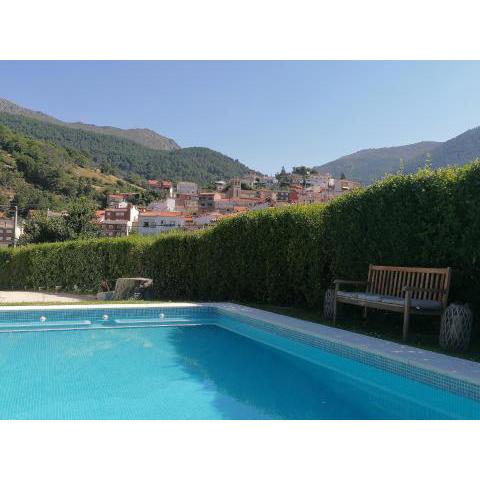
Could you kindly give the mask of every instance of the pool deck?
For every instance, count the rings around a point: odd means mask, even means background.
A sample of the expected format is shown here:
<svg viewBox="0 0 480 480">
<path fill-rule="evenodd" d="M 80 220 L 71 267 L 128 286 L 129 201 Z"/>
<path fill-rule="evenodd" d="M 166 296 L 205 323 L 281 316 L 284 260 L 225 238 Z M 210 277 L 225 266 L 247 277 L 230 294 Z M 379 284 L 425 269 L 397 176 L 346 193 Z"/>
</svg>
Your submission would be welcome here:
<svg viewBox="0 0 480 480">
<path fill-rule="evenodd" d="M 87 305 L 46 305 L 42 307 L 49 310 L 66 309 L 156 308 L 214 307 L 224 311 L 248 317 L 288 330 L 338 344 L 398 362 L 407 366 L 418 368 L 467 382 L 480 388 L 480 363 L 470 361 L 440 353 L 425 350 L 407 345 L 400 344 L 336 328 L 310 322 L 291 317 L 233 303 L 161 302 L 140 303 L 120 304 L 115 303 L 103 304 L 99 303 Z M 17 310 L 37 310 L 43 306 L 41 304 L 36 306 L 0 306 L 0 311 Z M 73 297 L 70 302 L 86 299 L 78 296 L 64 296 Z M 51 293 L 44 296 L 56 296 Z"/>
<path fill-rule="evenodd" d="M 78 295 L 63 293 L 53 293 L 34 291 L 0 291 L 0 304 L 22 303 L 39 303 L 39 304 L 51 302 L 71 303 L 94 300 L 97 298 L 91 295 Z"/>
</svg>

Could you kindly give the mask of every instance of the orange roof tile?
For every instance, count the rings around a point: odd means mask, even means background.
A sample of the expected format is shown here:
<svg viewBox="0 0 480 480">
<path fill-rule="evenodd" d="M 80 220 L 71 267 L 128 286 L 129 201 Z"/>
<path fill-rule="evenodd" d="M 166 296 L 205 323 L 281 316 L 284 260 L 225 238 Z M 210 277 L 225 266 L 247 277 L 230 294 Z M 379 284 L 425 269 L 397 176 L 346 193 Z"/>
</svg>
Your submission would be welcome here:
<svg viewBox="0 0 480 480">
<path fill-rule="evenodd" d="M 145 217 L 143 216 L 156 217 L 154 216 L 163 217 L 179 217 L 184 216 L 183 212 L 162 211 L 148 211 L 140 213 L 140 216 Z"/>
</svg>

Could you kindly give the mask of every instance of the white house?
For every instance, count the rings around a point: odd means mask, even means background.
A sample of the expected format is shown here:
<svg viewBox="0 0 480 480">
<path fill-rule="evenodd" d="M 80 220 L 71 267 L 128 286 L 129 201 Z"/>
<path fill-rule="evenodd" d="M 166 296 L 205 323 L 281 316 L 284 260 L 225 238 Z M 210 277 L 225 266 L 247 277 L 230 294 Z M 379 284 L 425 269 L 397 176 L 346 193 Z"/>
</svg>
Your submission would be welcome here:
<svg viewBox="0 0 480 480">
<path fill-rule="evenodd" d="M 138 221 L 138 231 L 140 235 L 150 235 L 165 232 L 174 229 L 185 227 L 185 220 L 184 213 L 180 212 L 164 211 L 147 211 L 139 214 Z"/>
<path fill-rule="evenodd" d="M 134 222 L 138 219 L 139 212 L 135 206 L 126 202 L 124 206 L 120 206 L 113 208 L 107 208 L 103 213 L 103 220 L 101 224 L 102 229 L 105 236 L 113 237 L 129 235 L 132 230 Z M 121 202 L 119 205 L 123 205 Z M 97 217 L 99 219 L 98 214 Z"/>
<path fill-rule="evenodd" d="M 218 212 L 210 212 L 204 214 L 192 217 L 192 223 L 196 226 L 203 226 L 208 225 L 215 222 L 220 218 L 224 216 Z"/>
</svg>

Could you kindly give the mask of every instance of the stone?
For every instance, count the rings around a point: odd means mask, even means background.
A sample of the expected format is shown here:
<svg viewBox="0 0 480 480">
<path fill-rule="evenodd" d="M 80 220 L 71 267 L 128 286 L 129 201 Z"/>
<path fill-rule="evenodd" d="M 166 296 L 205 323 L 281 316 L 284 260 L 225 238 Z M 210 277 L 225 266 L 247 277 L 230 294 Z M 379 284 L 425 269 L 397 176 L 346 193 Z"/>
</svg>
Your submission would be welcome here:
<svg viewBox="0 0 480 480">
<path fill-rule="evenodd" d="M 115 289 L 113 296 L 113 300 L 143 299 L 150 298 L 151 288 L 153 284 L 153 280 L 149 278 L 143 278 L 139 277 L 137 278 L 121 278 L 117 279 Z"/>
</svg>

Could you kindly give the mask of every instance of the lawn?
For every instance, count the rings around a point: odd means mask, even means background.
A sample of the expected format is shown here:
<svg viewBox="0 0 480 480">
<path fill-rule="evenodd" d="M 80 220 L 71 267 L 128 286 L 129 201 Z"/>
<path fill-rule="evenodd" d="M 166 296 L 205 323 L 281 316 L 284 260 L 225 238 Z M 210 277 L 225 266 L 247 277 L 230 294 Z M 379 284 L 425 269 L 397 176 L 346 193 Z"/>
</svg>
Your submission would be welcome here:
<svg viewBox="0 0 480 480">
<path fill-rule="evenodd" d="M 402 331 L 403 319 L 402 315 L 391 312 L 382 312 L 370 310 L 366 321 L 361 316 L 362 309 L 346 305 L 342 305 L 335 327 L 362 334 L 396 342 L 402 343 Z M 420 348 L 456 356 L 470 360 L 480 362 L 480 330 L 478 322 L 474 322 L 474 329 L 469 350 L 464 353 L 447 352 L 438 346 L 438 341 L 440 322 L 439 317 L 412 316 L 410 323 L 410 332 L 408 344 Z M 325 320 L 321 310 L 314 310 L 291 306 L 277 306 L 249 303 L 245 305 L 329 326 L 333 326 L 331 322 Z"/>
</svg>

